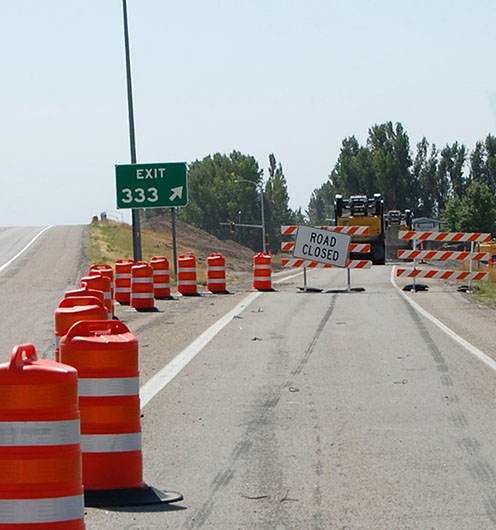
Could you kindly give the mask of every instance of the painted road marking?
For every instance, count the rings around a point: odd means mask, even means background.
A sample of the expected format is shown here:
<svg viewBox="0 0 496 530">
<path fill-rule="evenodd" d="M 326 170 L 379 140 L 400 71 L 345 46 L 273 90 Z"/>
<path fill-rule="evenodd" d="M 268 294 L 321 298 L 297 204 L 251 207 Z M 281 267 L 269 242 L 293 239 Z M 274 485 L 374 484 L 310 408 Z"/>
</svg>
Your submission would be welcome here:
<svg viewBox="0 0 496 530">
<path fill-rule="evenodd" d="M 53 225 L 49 225 L 51 226 L 46 227 L 39 232 L 27 245 L 12 258 L 6 262 L 2 265 L 0 265 L 0 274 L 4 270 L 10 265 L 28 249 L 44 232 L 51 228 L 52 228 Z"/>
<path fill-rule="evenodd" d="M 392 267 L 391 272 L 390 281 L 402 298 L 408 302 L 414 309 L 437 326 L 455 341 L 476 357 L 490 368 L 496 371 L 496 362 L 486 354 L 458 335 L 444 324 L 420 306 L 405 294 L 398 286 L 395 281 L 396 271 L 396 266 Z"/>
<path fill-rule="evenodd" d="M 146 382 L 140 389 L 140 400 L 142 409 L 177 375 L 197 356 L 200 352 L 226 325 L 232 321 L 233 317 L 247 308 L 262 292 L 252 292 L 247 296 L 230 311 L 215 323 L 211 326 L 155 375 Z"/>
</svg>

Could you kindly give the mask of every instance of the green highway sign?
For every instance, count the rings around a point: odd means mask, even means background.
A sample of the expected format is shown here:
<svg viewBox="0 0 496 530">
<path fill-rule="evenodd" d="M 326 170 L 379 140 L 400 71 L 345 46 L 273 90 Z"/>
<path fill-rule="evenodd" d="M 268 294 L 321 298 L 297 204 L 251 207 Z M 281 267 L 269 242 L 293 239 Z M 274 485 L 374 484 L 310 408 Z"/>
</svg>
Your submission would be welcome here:
<svg viewBox="0 0 496 530">
<path fill-rule="evenodd" d="M 187 171 L 186 162 L 178 163 L 161 163 L 116 165 L 116 177 L 117 209 L 134 208 L 139 209 L 143 208 L 172 207 L 186 206 L 188 202 L 187 177 Z"/>
</svg>

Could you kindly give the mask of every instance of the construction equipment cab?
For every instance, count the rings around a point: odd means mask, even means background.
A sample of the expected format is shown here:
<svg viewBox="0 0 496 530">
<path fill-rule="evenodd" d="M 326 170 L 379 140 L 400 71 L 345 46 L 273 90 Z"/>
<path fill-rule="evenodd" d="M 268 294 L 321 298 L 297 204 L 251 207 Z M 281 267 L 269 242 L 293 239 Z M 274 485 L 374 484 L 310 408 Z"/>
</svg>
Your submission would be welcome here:
<svg viewBox="0 0 496 530">
<path fill-rule="evenodd" d="M 336 194 L 335 199 L 335 222 L 336 226 L 365 226 L 369 227 L 369 235 L 352 235 L 352 241 L 358 243 L 370 243 L 371 247 L 370 253 L 350 253 L 350 259 L 370 259 L 373 264 L 385 264 L 386 255 L 385 246 L 384 205 L 383 199 L 381 194 L 377 193 L 371 199 L 364 195 L 354 195 L 345 200 L 341 194 Z"/>
</svg>

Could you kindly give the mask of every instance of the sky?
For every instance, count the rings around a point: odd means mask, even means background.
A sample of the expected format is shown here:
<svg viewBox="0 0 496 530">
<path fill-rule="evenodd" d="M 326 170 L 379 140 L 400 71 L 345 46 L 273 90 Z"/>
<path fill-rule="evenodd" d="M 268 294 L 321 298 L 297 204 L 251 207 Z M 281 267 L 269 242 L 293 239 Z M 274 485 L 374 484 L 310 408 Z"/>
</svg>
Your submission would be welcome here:
<svg viewBox="0 0 496 530">
<path fill-rule="evenodd" d="M 306 210 L 313 190 L 323 185 L 335 164 L 344 138 L 354 135 L 364 145 L 369 128 L 381 122 L 401 122 L 413 148 L 424 136 L 439 147 L 458 141 L 472 150 L 476 142 L 496 132 L 496 6 L 493 0 L 253 0 L 246 2 L 231 0 L 127 0 L 138 162 L 190 162 L 218 152 L 226 155 L 235 150 L 255 157 L 266 176 L 270 152 L 282 164 L 292 208 Z M 130 163 L 122 8 L 121 0 L 87 0 L 80 2 L 61 0 L 0 0 L 0 227 L 85 224 L 105 210 L 110 218 L 130 220 L 129 210 L 116 210 L 115 165 Z"/>
</svg>

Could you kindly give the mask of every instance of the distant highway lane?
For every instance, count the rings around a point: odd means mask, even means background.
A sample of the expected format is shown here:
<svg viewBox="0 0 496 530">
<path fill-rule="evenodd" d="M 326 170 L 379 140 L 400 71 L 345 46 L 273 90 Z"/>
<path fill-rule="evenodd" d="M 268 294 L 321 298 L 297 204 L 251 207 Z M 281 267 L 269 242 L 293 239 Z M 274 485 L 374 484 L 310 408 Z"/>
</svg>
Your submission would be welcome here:
<svg viewBox="0 0 496 530">
<path fill-rule="evenodd" d="M 82 271 L 87 265 L 84 236 L 85 226 L 53 226 L 44 231 L 25 251 L 19 254 L 45 227 L 18 227 L 0 228 L 0 361 L 8 360 L 13 345 L 28 342 L 34 342 L 40 357 L 53 358 L 54 312 L 64 293 L 70 286 L 76 286 Z"/>
</svg>

